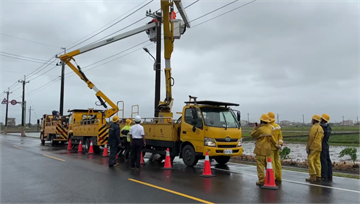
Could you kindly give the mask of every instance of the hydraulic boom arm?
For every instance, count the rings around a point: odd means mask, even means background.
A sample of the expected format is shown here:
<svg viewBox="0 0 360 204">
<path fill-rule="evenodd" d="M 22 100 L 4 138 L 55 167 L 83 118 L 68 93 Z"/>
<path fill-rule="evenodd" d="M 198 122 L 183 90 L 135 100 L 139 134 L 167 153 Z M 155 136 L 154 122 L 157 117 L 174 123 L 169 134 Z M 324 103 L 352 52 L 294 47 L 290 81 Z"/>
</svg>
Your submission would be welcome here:
<svg viewBox="0 0 360 204">
<path fill-rule="evenodd" d="M 116 104 L 115 104 L 102 92 L 88 79 L 82 71 L 79 65 L 78 64 L 76 68 L 71 62 L 71 60 L 75 60 L 73 57 L 77 55 L 82 54 L 89 51 L 103 46 L 112 43 L 126 38 L 139 33 L 143 32 L 156 26 L 156 23 L 151 23 L 146 25 L 127 32 L 123 33 L 102 41 L 88 45 L 60 56 L 58 58 L 69 66 L 83 81 L 87 84 L 89 88 L 94 90 L 96 93 L 96 95 L 100 102 L 103 107 L 107 108 L 106 101 L 111 107 L 111 109 L 107 109 L 105 112 L 105 118 L 108 118 L 118 112 L 118 108 Z"/>
</svg>

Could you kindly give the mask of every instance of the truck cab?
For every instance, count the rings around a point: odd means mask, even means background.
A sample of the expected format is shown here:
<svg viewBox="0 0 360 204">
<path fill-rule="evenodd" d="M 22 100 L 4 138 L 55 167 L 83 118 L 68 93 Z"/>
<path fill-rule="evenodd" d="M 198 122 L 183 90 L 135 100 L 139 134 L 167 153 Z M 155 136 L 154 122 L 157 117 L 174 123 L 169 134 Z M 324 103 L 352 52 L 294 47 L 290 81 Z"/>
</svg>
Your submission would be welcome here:
<svg viewBox="0 0 360 204">
<path fill-rule="evenodd" d="M 182 116 L 178 119 L 178 123 L 180 123 L 180 130 L 179 128 L 181 156 L 185 164 L 189 166 L 197 165 L 196 164 L 200 158 L 201 160 L 206 154 L 207 151 L 210 158 L 214 158 L 218 164 L 224 164 L 228 162 L 231 156 L 237 156 L 242 155 L 242 133 L 240 123 L 240 113 L 234 114 L 233 110 L 227 106 L 237 106 L 238 104 L 224 102 L 208 101 L 197 101 L 193 103 L 185 102 L 188 104 L 183 107 Z"/>
</svg>

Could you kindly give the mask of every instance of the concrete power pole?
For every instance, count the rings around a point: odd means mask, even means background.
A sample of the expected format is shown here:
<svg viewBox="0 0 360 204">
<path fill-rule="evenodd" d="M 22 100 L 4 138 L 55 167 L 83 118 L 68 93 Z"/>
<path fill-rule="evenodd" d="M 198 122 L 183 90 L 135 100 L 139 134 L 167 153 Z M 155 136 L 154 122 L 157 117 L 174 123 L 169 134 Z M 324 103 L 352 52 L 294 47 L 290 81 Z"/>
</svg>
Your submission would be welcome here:
<svg viewBox="0 0 360 204">
<path fill-rule="evenodd" d="M 280 124 L 279 118 L 279 114 L 277 114 L 277 123 Z"/>
<path fill-rule="evenodd" d="M 5 134 L 7 134 L 8 120 L 8 110 L 9 98 L 9 94 L 13 93 L 11 92 L 10 91 L 10 87 L 8 87 L 8 91 L 5 91 L 3 92 L 7 94 L 6 108 L 5 121 Z"/>
<path fill-rule="evenodd" d="M 61 74 L 61 81 L 60 98 L 60 106 L 59 111 L 61 117 L 63 115 L 64 99 L 64 85 L 65 69 L 65 63 L 61 61 L 61 67 L 62 65 Z M 64 54 L 66 54 L 66 48 L 61 48 L 64 49 Z"/>
<path fill-rule="evenodd" d="M 31 126 L 31 111 L 35 109 L 30 108 L 32 107 L 30 106 L 29 110 L 28 108 L 29 112 L 29 129 Z"/>
<path fill-rule="evenodd" d="M 156 51 L 156 61 L 155 80 L 155 111 L 154 118 L 159 117 L 159 109 L 158 107 L 160 99 L 161 79 L 161 35 L 162 13 L 160 12 L 156 12 L 157 25 L 156 30 L 157 34 Z"/>
<path fill-rule="evenodd" d="M 26 112 L 25 107 L 25 84 L 30 82 L 31 81 L 26 81 L 26 75 L 24 75 L 24 80 L 20 80 L 17 82 L 22 83 L 23 88 L 22 93 L 22 103 L 21 101 L 22 107 L 22 127 L 21 136 L 25 137 L 26 136 L 25 133 L 25 110 Z"/>
<path fill-rule="evenodd" d="M 304 120 L 304 114 L 302 115 L 303 117 L 303 125 L 305 125 Z"/>
<path fill-rule="evenodd" d="M 247 113 L 248 119 L 247 123 L 248 123 L 249 126 L 249 113 Z"/>
</svg>

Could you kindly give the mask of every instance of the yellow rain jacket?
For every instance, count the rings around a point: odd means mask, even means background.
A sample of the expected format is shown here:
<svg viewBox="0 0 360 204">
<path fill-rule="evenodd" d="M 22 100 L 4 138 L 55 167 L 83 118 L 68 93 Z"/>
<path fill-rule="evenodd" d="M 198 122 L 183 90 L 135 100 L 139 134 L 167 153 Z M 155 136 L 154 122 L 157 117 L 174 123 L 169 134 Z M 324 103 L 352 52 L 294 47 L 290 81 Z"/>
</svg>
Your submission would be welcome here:
<svg viewBox="0 0 360 204">
<path fill-rule="evenodd" d="M 272 126 L 271 126 L 268 124 L 261 124 L 257 127 L 255 127 L 251 133 L 251 136 L 256 140 L 255 147 L 255 148 L 253 152 L 255 154 L 258 156 L 270 156 L 271 154 L 271 148 L 270 144 L 271 142 L 275 142 L 273 138 L 272 137 Z"/>
<path fill-rule="evenodd" d="M 126 135 L 127 139 L 127 142 L 130 142 L 130 138 L 129 134 L 131 126 L 129 125 L 125 125 L 121 130 L 122 136 L 125 137 Z"/>
<path fill-rule="evenodd" d="M 272 122 L 268 124 L 272 126 L 272 135 L 273 139 L 271 143 L 271 150 L 275 150 L 279 149 L 275 146 L 275 144 L 280 145 L 284 144 L 283 143 L 283 138 L 281 129 L 280 125 L 276 124 L 278 123 Z"/>
<path fill-rule="evenodd" d="M 324 136 L 324 132 L 322 127 L 321 127 L 319 123 L 316 123 L 311 127 L 310 132 L 306 149 L 308 149 L 316 151 L 321 151 L 322 149 L 322 141 Z"/>
</svg>

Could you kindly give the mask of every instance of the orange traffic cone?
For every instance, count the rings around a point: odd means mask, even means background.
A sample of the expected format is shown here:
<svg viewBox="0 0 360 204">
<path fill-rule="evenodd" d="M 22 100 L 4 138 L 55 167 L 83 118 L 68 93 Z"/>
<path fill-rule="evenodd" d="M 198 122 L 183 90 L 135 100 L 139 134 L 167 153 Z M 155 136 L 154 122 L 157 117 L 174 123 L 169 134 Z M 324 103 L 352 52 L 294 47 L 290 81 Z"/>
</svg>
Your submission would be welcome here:
<svg viewBox="0 0 360 204">
<path fill-rule="evenodd" d="M 101 156 L 106 157 L 108 156 L 108 151 L 107 144 L 105 144 L 103 152 L 103 155 Z"/>
<path fill-rule="evenodd" d="M 145 164 L 143 156 L 143 152 L 141 152 L 140 164 Z"/>
<path fill-rule="evenodd" d="M 71 140 L 72 139 L 69 139 L 68 144 L 67 150 L 71 150 L 72 149 Z"/>
<path fill-rule="evenodd" d="M 81 140 L 80 140 L 78 148 L 78 152 L 82 152 L 83 151 L 82 144 Z"/>
<path fill-rule="evenodd" d="M 206 177 L 212 177 L 215 175 L 212 175 L 210 162 L 208 152 L 206 152 L 205 160 L 204 165 L 204 167 L 202 175 L 199 176 Z"/>
<path fill-rule="evenodd" d="M 93 148 L 93 144 L 91 140 L 90 145 L 90 146 L 88 154 L 93 154 L 94 153 Z"/>
<path fill-rule="evenodd" d="M 276 186 L 275 183 L 274 173 L 272 167 L 271 159 L 269 156 L 268 158 L 266 172 L 265 182 L 263 186 L 260 187 L 262 188 L 269 189 L 273 189 L 275 190 L 279 188 L 279 186 Z"/>
<path fill-rule="evenodd" d="M 167 148 L 166 153 L 165 163 L 163 168 L 162 169 L 168 170 L 173 169 L 172 165 L 171 164 L 171 160 L 169 150 L 169 148 Z"/>
</svg>

